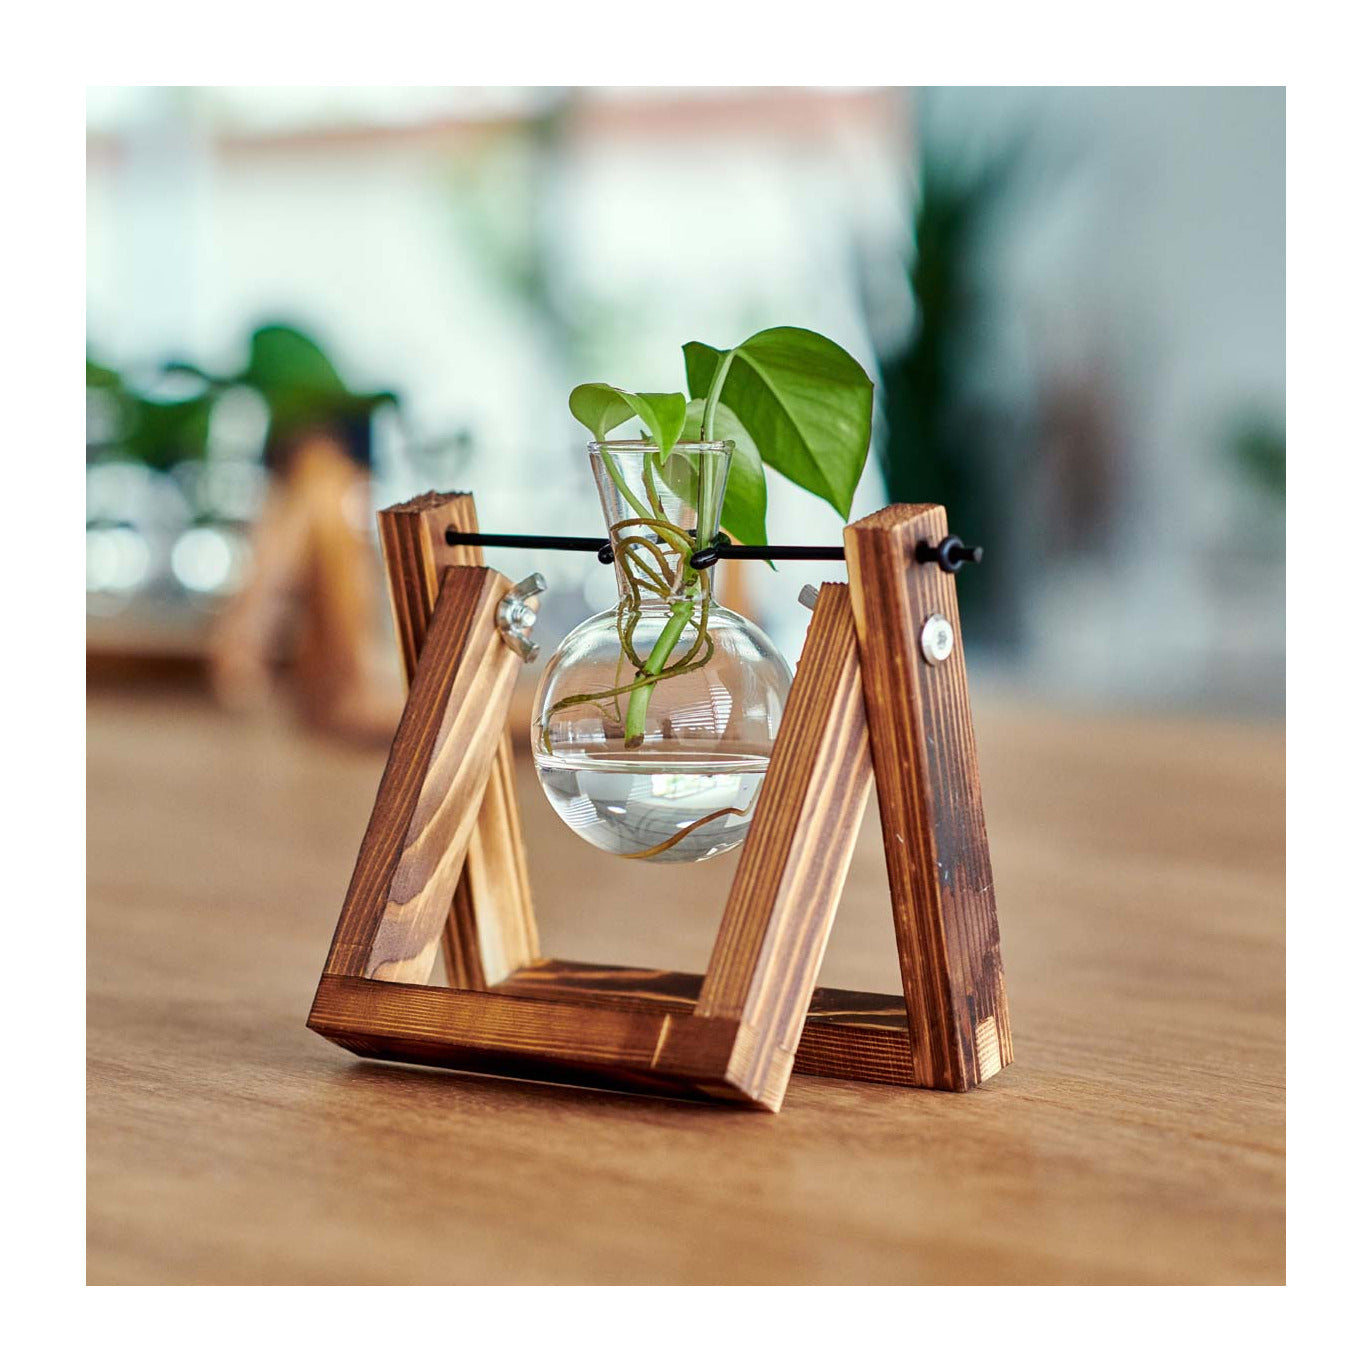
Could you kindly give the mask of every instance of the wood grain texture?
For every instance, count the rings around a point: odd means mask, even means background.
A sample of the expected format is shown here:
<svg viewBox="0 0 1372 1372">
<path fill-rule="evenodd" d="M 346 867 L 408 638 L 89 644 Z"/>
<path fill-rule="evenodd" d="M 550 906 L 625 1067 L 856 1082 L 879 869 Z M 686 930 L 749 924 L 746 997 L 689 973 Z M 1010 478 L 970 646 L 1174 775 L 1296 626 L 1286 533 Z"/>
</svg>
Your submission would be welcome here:
<svg viewBox="0 0 1372 1372">
<path fill-rule="evenodd" d="M 443 934 L 443 953 L 450 985 L 481 990 L 539 955 L 521 821 L 513 796 L 513 755 L 509 739 L 502 736 Z M 400 653 L 407 681 L 412 680 L 436 599 L 440 574 L 448 566 L 482 566 L 481 548 L 447 546 L 444 535 L 450 526 L 469 533 L 479 529 L 474 499 L 468 494 L 430 493 L 379 512 L 378 523 Z"/>
<path fill-rule="evenodd" d="M 920 1091 L 794 1075 L 780 1115 L 365 1062 L 301 1027 L 386 755 L 324 743 L 278 719 L 226 718 L 190 692 L 94 692 L 87 711 L 87 1275 L 90 1283 L 267 1285 L 540 1284 L 1270 1283 L 1284 1280 L 1285 854 L 1284 742 L 1280 726 L 1232 720 L 1066 714 L 993 695 L 973 679 L 977 732 L 1015 1018 L 1016 1065 L 971 1094 Z M 548 807 L 526 753 L 515 766 L 543 938 L 550 954 L 703 971 L 737 856 L 728 854 L 664 890 L 652 917 L 640 916 L 642 867 L 606 860 L 569 832 Z M 900 993 L 877 806 L 868 807 L 822 971 L 823 984 Z"/>
<path fill-rule="evenodd" d="M 795 1055 L 795 1072 L 908 1086 L 914 1076 L 903 996 L 819 988 L 812 995 Z M 577 1004 L 633 1007 L 692 1013 L 699 999 L 703 976 L 698 974 L 541 958 L 516 972 L 495 987 L 501 994 L 526 996 Z"/>
<path fill-rule="evenodd" d="M 397 985 L 363 978 L 327 976 L 322 980 L 311 1016 L 311 1028 L 361 1056 L 566 1083 L 646 1091 L 653 1094 L 754 1103 L 726 1080 L 739 1026 L 737 1022 L 630 1008 L 577 1005 L 444 987 Z"/>
<path fill-rule="evenodd" d="M 496 606 L 511 584 L 491 569 L 447 568 L 406 706 L 396 733 L 327 962 L 326 973 L 422 983 L 428 980 L 480 805 L 484 783 L 503 732 L 519 659 L 504 645 L 495 626 Z"/>
<path fill-rule="evenodd" d="M 954 577 L 914 557 L 920 541 L 936 546 L 948 532 L 942 506 L 896 504 L 847 527 L 845 539 L 898 948 L 909 1013 L 916 1085 L 961 1092 L 991 1077 L 1013 1059 L 1000 938 L 962 644 Z M 926 663 L 918 643 L 923 623 L 937 612 L 953 625 L 956 647 L 946 662 Z"/>
<path fill-rule="evenodd" d="M 694 1013 L 740 1019 L 745 1030 L 730 1079 L 770 1108 L 778 1110 L 787 1085 L 872 778 L 853 619 L 847 586 L 826 582 L 820 592 L 768 768 Z"/>
<path fill-rule="evenodd" d="M 335 942 L 309 1021 L 311 1029 L 365 1055 L 538 1077 L 574 1071 L 679 1093 L 688 1073 L 660 1065 L 671 1051 L 673 1019 L 631 997 L 612 1008 L 617 989 L 603 989 L 594 1000 L 537 1002 L 532 979 L 522 982 L 517 1010 L 488 989 L 464 987 L 447 1000 L 407 988 L 380 996 L 340 984 L 360 976 L 414 983 L 425 982 L 475 816 L 478 794 L 472 784 L 493 756 L 490 709 L 507 710 L 512 673 L 504 692 L 489 690 L 481 675 L 510 667 L 497 636 L 472 620 L 476 569 L 452 568 L 444 578 Z M 823 954 L 872 778 L 855 636 L 847 586 L 829 584 L 822 589 L 709 967 L 686 1018 L 727 1025 L 728 1052 L 718 1061 L 701 1059 L 690 1091 L 780 1109 L 796 1059 Z M 910 1056 L 905 1017 L 879 1016 L 873 1025 L 844 1022 L 831 1004 L 818 1016 L 806 1059 L 821 1074 L 909 1080 Z M 460 922 L 447 918 L 456 964 L 469 941 Z M 645 1014 L 659 1027 L 650 1059 L 640 1053 Z M 388 1009 L 391 1029 L 367 1021 L 368 1007 Z M 509 585 L 487 571 L 483 585 L 497 596 Z M 389 882 L 384 910 L 376 917 L 378 883 Z M 350 997 L 346 1015 L 329 1014 L 345 993 Z M 418 764 L 433 752 L 427 775 Z"/>
</svg>

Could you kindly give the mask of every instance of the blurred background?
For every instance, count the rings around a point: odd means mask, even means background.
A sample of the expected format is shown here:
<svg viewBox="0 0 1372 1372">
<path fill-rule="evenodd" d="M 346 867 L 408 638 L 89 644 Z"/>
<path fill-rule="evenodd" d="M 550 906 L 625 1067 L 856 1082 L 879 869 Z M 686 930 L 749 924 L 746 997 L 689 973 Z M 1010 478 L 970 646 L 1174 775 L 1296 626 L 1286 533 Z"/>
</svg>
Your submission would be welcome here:
<svg viewBox="0 0 1372 1372">
<path fill-rule="evenodd" d="M 805 1281 L 856 1271 L 961 1280 L 971 1248 L 947 1234 L 983 1233 L 1013 1280 L 1119 1280 L 1135 1259 L 1151 1281 L 1281 1272 L 1284 868 L 1285 96 L 1281 89 L 655 88 L 93 88 L 87 92 L 87 902 L 88 1188 L 93 1272 L 126 1280 L 462 1280 L 554 1271 L 553 1280 L 642 1279 L 664 1224 L 681 1254 L 728 1254 L 723 1278 L 783 1249 Z M 876 379 L 876 424 L 854 518 L 894 501 L 943 502 L 954 531 L 987 553 L 957 578 L 1018 1065 L 986 1100 L 894 1099 L 884 1087 L 794 1087 L 786 1115 L 817 1132 L 731 1133 L 727 1149 L 774 1160 L 741 1192 L 715 1174 L 698 1115 L 602 1112 L 594 1098 L 364 1066 L 304 1027 L 404 698 L 375 529 L 376 510 L 430 490 L 472 490 L 487 532 L 605 534 L 569 389 L 592 379 L 644 391 L 682 389 L 682 343 L 728 346 L 782 323 L 815 329 L 845 346 Z M 488 559 L 514 580 L 539 569 L 549 580 L 510 721 L 516 798 L 544 956 L 703 972 L 741 850 L 689 867 L 611 860 L 557 819 L 533 773 L 528 714 L 539 669 L 572 626 L 616 602 L 613 572 L 588 554 L 498 552 Z M 895 994 L 902 989 L 877 805 L 867 806 L 819 984 Z M 839 565 L 727 563 L 720 598 L 760 623 L 794 664 L 809 620 L 796 592 L 844 573 Z M 768 533 L 778 543 L 839 543 L 842 522 L 825 504 L 771 476 Z M 974 1115 L 990 1130 L 1005 1169 L 948 1168 Z M 873 1266 L 843 1268 L 868 1234 Z M 366 1175 L 341 1209 L 339 1177 Z M 541 1204 L 510 1207 L 527 1178 Z M 1224 1191 L 1246 1200 L 1226 1228 Z"/>
<path fill-rule="evenodd" d="M 1278 715 L 1284 698 L 1284 91 L 1269 89 L 926 88 L 922 89 L 91 88 L 87 102 L 87 612 L 89 680 L 202 680 L 227 704 L 258 702 L 286 671 L 307 720 L 380 733 L 400 686 L 375 555 L 374 509 L 428 489 L 473 489 L 487 530 L 597 534 L 602 524 L 566 393 L 578 380 L 603 379 L 636 389 L 680 389 L 683 341 L 728 345 L 778 322 L 806 326 L 841 341 L 878 380 L 876 436 L 854 516 L 896 499 L 945 502 L 953 529 L 988 549 L 985 564 L 958 580 L 976 678 L 990 688 L 1070 705 Z M 308 489 L 334 491 L 367 569 L 332 599 L 304 527 L 271 500 L 305 477 L 282 453 L 322 415 L 331 439 L 309 464 Z M 614 598 L 612 573 L 581 554 L 500 557 L 510 576 L 541 569 L 551 582 L 537 636 L 547 645 Z M 736 567 L 729 588 L 793 660 L 805 632 L 795 588 L 833 569 Z M 817 500 L 772 477 L 770 527 L 776 541 L 839 541 L 840 521 Z M 310 689 L 310 671 L 357 679 L 348 701 Z"/>
</svg>

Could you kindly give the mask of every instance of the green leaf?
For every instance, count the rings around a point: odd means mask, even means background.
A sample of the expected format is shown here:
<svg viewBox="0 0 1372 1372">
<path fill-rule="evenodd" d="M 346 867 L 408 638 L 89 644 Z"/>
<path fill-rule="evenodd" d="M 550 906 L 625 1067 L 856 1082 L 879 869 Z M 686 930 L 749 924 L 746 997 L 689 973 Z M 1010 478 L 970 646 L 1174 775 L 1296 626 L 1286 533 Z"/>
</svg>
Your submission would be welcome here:
<svg viewBox="0 0 1372 1372">
<path fill-rule="evenodd" d="M 680 439 L 686 416 L 686 398 L 679 393 L 647 393 L 635 394 L 625 392 L 624 396 L 642 421 L 646 424 L 664 459 L 670 455 Z"/>
<path fill-rule="evenodd" d="M 758 545 L 767 543 L 766 527 L 767 489 L 762 459 L 751 436 L 735 414 L 726 406 L 720 403 L 715 414 L 714 435 L 716 441 L 732 440 L 735 444 L 723 505 L 721 525 L 738 543 Z M 704 399 L 694 399 L 687 405 L 684 438 L 699 442 L 705 403 Z M 669 471 L 668 480 L 677 494 L 688 499 L 694 498 L 694 487 L 684 492 L 673 483 Z"/>
<path fill-rule="evenodd" d="M 669 455 L 679 440 L 685 420 L 686 398 L 679 393 L 633 393 L 602 383 L 588 383 L 575 387 L 569 396 L 569 407 L 574 417 L 592 432 L 598 442 L 605 442 L 609 432 L 636 414 L 647 427 L 662 454 Z"/>
<path fill-rule="evenodd" d="M 840 346 L 810 330 L 783 327 L 760 331 L 728 353 L 695 341 L 683 347 L 690 393 L 694 397 L 708 397 L 721 365 L 728 367 L 719 396 L 751 436 L 764 463 L 800 486 L 822 497 L 846 520 L 870 445 L 874 385 L 859 364 Z"/>
<path fill-rule="evenodd" d="M 576 386 L 569 395 L 569 407 L 574 417 L 592 432 L 597 441 L 605 442 L 609 432 L 630 417 L 634 411 L 620 391 L 604 383 L 589 383 Z"/>
</svg>

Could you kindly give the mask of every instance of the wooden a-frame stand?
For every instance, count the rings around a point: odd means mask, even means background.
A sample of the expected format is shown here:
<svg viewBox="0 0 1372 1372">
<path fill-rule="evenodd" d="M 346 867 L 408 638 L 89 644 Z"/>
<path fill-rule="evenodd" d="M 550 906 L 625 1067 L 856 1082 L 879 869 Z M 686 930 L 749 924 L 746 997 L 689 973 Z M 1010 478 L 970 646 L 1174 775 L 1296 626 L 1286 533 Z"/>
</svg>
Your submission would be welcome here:
<svg viewBox="0 0 1372 1372">
<path fill-rule="evenodd" d="M 944 509 L 933 505 L 892 506 L 846 528 L 849 583 L 823 585 L 705 976 L 540 958 L 505 721 L 520 660 L 496 630 L 496 609 L 510 582 L 479 563 L 479 548 L 447 546 L 447 529 L 477 530 L 471 497 L 431 494 L 381 512 L 379 521 L 401 651 L 411 687 L 308 1022 L 314 1031 L 362 1056 L 520 1077 L 780 1107 L 791 1072 L 957 1091 L 982 1083 L 1012 1059 L 997 923 L 953 577 L 915 553 L 947 535 Z M 816 989 L 817 976 L 873 775 L 877 786 L 904 996 Z M 950 623 L 954 650 L 944 661 L 926 660 L 920 647 L 921 627 L 936 614 Z M 441 946 L 450 986 L 426 985 Z"/>
</svg>

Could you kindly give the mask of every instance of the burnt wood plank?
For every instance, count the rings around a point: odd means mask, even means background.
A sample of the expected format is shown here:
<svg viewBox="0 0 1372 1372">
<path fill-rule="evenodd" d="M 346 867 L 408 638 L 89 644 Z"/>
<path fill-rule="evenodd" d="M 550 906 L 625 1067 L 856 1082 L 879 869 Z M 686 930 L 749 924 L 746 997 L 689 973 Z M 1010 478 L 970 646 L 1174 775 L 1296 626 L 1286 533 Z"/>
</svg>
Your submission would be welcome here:
<svg viewBox="0 0 1372 1372">
<path fill-rule="evenodd" d="M 398 727 L 325 968 L 328 973 L 415 982 L 428 980 L 498 741 L 502 736 L 519 660 L 502 641 L 493 623 L 497 604 L 510 583 L 490 568 L 447 568 L 407 704 Z"/>
<path fill-rule="evenodd" d="M 796 1053 L 795 1072 L 909 1086 L 913 1081 L 913 1068 L 904 998 L 887 994 L 819 988 L 812 995 Z M 491 989 L 500 993 L 589 1005 L 624 1006 L 691 1013 L 697 1003 L 703 978 L 700 974 L 596 964 L 546 958 L 530 963 Z"/>
<path fill-rule="evenodd" d="M 757 1105 L 726 1078 L 739 1026 L 736 1021 L 702 1019 L 691 1015 L 570 1004 L 454 988 L 394 984 L 363 978 L 326 975 L 321 981 L 308 1023 L 313 1030 L 357 1055 L 517 1077 Z"/>
<path fill-rule="evenodd" d="M 954 577 L 914 556 L 921 541 L 936 546 L 948 532 L 944 509 L 936 505 L 893 505 L 847 527 L 845 541 L 898 947 L 909 1012 L 916 1085 L 964 1091 L 993 1075 L 1013 1059 L 995 899 L 985 826 Z M 922 626 L 936 613 L 952 625 L 955 649 L 944 662 L 927 663 L 919 647 Z"/>
<path fill-rule="evenodd" d="M 479 990 L 539 955 L 522 829 L 515 801 L 513 752 L 508 738 L 502 735 L 443 933 L 442 947 L 449 983 Z M 441 574 L 449 566 L 482 566 L 481 548 L 448 546 L 444 535 L 449 527 L 473 533 L 478 527 L 475 504 L 470 494 L 430 493 L 379 512 L 378 522 L 401 658 L 407 681 L 412 681 L 432 613 Z"/>
<path fill-rule="evenodd" d="M 744 1028 L 731 1079 L 775 1109 L 780 1107 L 851 857 L 872 776 L 853 618 L 846 585 L 826 583 L 820 590 L 798 668 L 698 1000 L 696 1015 L 740 1019 Z"/>
</svg>

